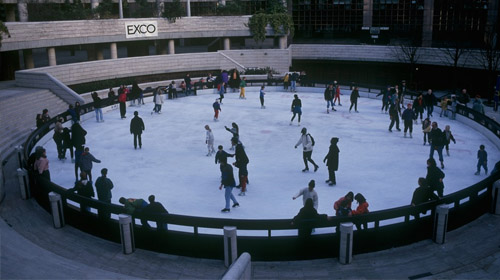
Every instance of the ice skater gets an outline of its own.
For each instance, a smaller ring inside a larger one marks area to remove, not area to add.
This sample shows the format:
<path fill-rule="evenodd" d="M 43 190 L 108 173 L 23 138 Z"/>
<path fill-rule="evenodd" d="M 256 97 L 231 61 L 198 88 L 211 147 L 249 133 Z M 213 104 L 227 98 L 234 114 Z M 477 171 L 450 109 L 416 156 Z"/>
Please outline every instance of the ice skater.
<path fill-rule="evenodd" d="M 456 141 L 451 131 L 450 125 L 446 125 L 445 128 L 446 129 L 442 132 L 444 133 L 446 138 L 445 147 L 447 156 L 450 156 L 449 149 L 449 145 L 452 140 L 456 145 Z"/>
<path fill-rule="evenodd" d="M 214 143 L 214 136 L 210 127 L 208 126 L 210 125 L 205 125 L 206 135 L 206 141 L 208 152 L 206 156 L 211 156 L 214 152 L 215 154 Z"/>
<path fill-rule="evenodd" d="M 213 120 L 216 121 L 218 121 L 219 113 L 221 111 L 220 102 L 219 104 L 219 99 L 216 99 L 212 106 L 213 106 L 214 112 L 214 116 Z"/>
<path fill-rule="evenodd" d="M 245 95 L 246 81 L 246 77 L 243 77 L 241 81 L 239 87 L 240 85 L 240 93 L 239 98 L 242 99 L 246 99 Z"/>
<path fill-rule="evenodd" d="M 309 171 L 308 163 L 306 162 L 311 162 L 314 166 L 314 172 L 316 172 L 319 167 L 311 158 L 314 144 L 315 144 L 313 139 L 311 135 L 307 133 L 307 129 L 306 128 L 302 128 L 301 132 L 301 136 L 297 143 L 295 146 L 296 149 L 301 143 L 303 146 L 303 159 L 305 166 L 305 168 L 301 171 L 304 172 Z"/>
<path fill-rule="evenodd" d="M 443 170 L 444 166 L 444 161 L 442 153 L 443 148 L 445 144 L 446 138 L 445 134 L 438 127 L 438 126 L 437 122 L 432 122 L 432 129 L 429 133 L 430 151 L 430 153 L 429 158 L 433 158 L 434 152 L 435 151 L 437 151 L 439 156 L 439 160 L 441 164 L 441 167 Z"/>
<path fill-rule="evenodd" d="M 224 99 L 225 88 L 225 84 L 223 81 L 220 85 L 219 83 L 219 98 L 220 104 L 222 104 L 222 100 Z"/>
<path fill-rule="evenodd" d="M 219 191 L 220 189 L 221 191 L 224 186 L 225 192 L 225 206 L 221 211 L 221 212 L 226 213 L 230 212 L 230 207 L 229 209 L 230 201 L 231 199 L 233 202 L 233 208 L 235 207 L 239 207 L 239 203 L 238 202 L 232 193 L 232 191 L 235 186 L 235 182 L 231 165 L 227 164 L 227 161 L 221 161 L 220 165 L 221 175 L 221 183 L 219 187 Z"/>
<path fill-rule="evenodd" d="M 338 83 L 335 81 L 334 80 L 335 88 L 335 96 L 333 102 L 334 105 L 337 99 L 338 101 L 338 105 L 341 106 L 343 105 L 340 102 L 340 97 L 341 93 L 340 90 L 340 86 L 336 84 Z"/>
<path fill-rule="evenodd" d="M 485 175 L 489 174 L 488 173 L 487 162 L 487 153 L 484 145 L 480 145 L 480 148 L 477 153 L 478 162 L 477 163 L 477 173 L 476 171 L 475 175 L 480 175 L 480 168 L 483 167 L 485 171 Z"/>
<path fill-rule="evenodd" d="M 331 104 L 332 111 L 336 111 L 334 107 L 333 99 L 334 95 L 334 91 L 333 84 L 329 84 L 327 88 L 325 89 L 324 94 L 324 98 L 327 103 L 327 113 L 328 115 L 330 106 Z"/>
<path fill-rule="evenodd" d="M 242 143 L 240 142 L 239 141 L 237 137 L 233 137 L 231 140 L 233 146 L 235 146 L 235 152 L 234 156 L 236 161 L 232 164 L 239 169 L 239 184 L 238 188 L 241 188 L 241 193 L 240 191 L 239 196 L 245 196 L 246 194 L 246 187 L 248 180 L 248 171 L 247 166 L 249 162 L 249 160 Z"/>
<path fill-rule="evenodd" d="M 314 190 L 315 186 L 315 180 L 311 180 L 309 183 L 307 188 L 302 189 L 294 196 L 291 198 L 294 200 L 301 196 L 303 197 L 303 205 L 305 205 L 307 200 L 312 198 L 313 203 L 313 207 L 317 210 L 319 201 L 317 192 Z"/>
<path fill-rule="evenodd" d="M 233 127 L 229 128 L 226 125 L 225 128 L 226 130 L 232 134 L 232 135 L 231 139 L 236 138 L 239 142 L 239 129 L 238 125 L 234 122 L 230 125 Z M 232 148 L 231 146 L 230 150 L 234 150 L 235 146 L 236 145 L 232 145 Z"/>
<path fill-rule="evenodd" d="M 413 124 L 413 120 L 416 119 L 416 116 L 413 110 L 412 109 L 412 104 L 410 103 L 407 104 L 407 109 L 404 110 L 402 114 L 402 118 L 404 123 L 404 136 L 406 139 L 408 130 L 409 130 L 409 134 L 410 138 L 412 138 Z"/>
<path fill-rule="evenodd" d="M 89 181 L 93 182 L 92 181 L 92 175 L 91 171 L 93 166 L 92 162 L 101 163 L 101 161 L 93 156 L 90 152 L 89 147 L 86 147 L 80 158 L 80 163 L 79 163 L 81 171 L 85 172 L 88 175 Z"/>
<path fill-rule="evenodd" d="M 445 176 L 444 172 L 438 168 L 436 162 L 433 158 L 429 158 L 427 161 L 427 174 L 425 179 L 426 179 L 428 184 L 432 191 L 436 191 L 439 197 L 443 197 L 443 195 L 444 185 L 443 180 Z"/>
<path fill-rule="evenodd" d="M 163 102 L 163 98 L 162 94 L 163 88 L 162 90 L 159 86 L 155 91 L 153 98 L 153 102 L 155 105 L 155 106 L 152 113 L 151 114 L 155 113 L 160 114 L 161 114 L 161 110 Z"/>
<path fill-rule="evenodd" d="M 140 149 L 142 149 L 142 133 L 145 129 L 145 126 L 143 120 L 138 115 L 138 111 L 134 111 L 134 118 L 132 118 L 130 125 L 130 133 L 134 135 L 134 149 L 137 149 L 137 141 Z"/>
<path fill-rule="evenodd" d="M 338 170 L 339 158 L 339 153 L 340 151 L 337 145 L 339 138 L 335 137 L 333 137 L 332 139 L 331 137 L 331 142 L 328 153 L 325 157 L 323 161 L 328 166 L 329 178 L 326 182 L 327 184 L 328 182 L 330 186 L 336 185 L 336 177 L 334 172 Z"/>
<path fill-rule="evenodd" d="M 390 120 L 391 120 L 389 128 L 389 132 L 392 132 L 392 127 L 393 129 L 394 124 L 396 124 L 396 128 L 398 131 L 402 131 L 401 130 L 399 126 L 400 121 L 399 120 L 399 111 L 398 113 L 399 105 L 399 101 L 396 99 L 394 103 L 391 103 L 389 111 Z"/>
<path fill-rule="evenodd" d="M 223 150 L 223 146 L 221 145 L 219 145 L 218 148 L 218 150 L 215 156 L 215 164 L 216 164 L 220 163 L 224 161 L 227 162 L 227 158 L 229 157 L 233 157 L 235 155 L 230 154 Z"/>
<path fill-rule="evenodd" d="M 354 105 L 354 108 L 356 113 L 360 113 L 359 112 L 357 109 L 357 103 L 359 96 L 359 88 L 355 86 L 351 93 L 350 97 L 351 105 L 349 109 L 349 111 L 350 113 Z"/>
<path fill-rule="evenodd" d="M 266 93 L 264 91 L 265 86 L 264 85 L 262 86 L 261 87 L 259 95 L 261 105 L 261 109 L 265 109 L 264 101 L 264 97 Z"/>
<path fill-rule="evenodd" d="M 302 105 L 301 100 L 299 99 L 297 94 L 294 95 L 294 99 L 292 102 L 291 109 L 291 113 L 292 111 L 293 115 L 290 121 L 290 125 L 292 125 L 294 119 L 297 114 L 298 114 L 298 125 L 300 126 L 301 117 L 302 111 L 301 109 Z"/>

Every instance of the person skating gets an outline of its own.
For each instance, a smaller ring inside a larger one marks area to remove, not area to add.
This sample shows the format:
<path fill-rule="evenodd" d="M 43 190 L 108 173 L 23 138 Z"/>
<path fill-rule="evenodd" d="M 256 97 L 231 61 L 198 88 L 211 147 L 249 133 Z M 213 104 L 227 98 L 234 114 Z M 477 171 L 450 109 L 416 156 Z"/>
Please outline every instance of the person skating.
<path fill-rule="evenodd" d="M 389 132 L 392 132 L 392 127 L 393 129 L 394 124 L 396 124 L 396 128 L 398 131 L 402 131 L 401 130 L 399 126 L 400 121 L 399 120 L 398 103 L 397 99 L 396 102 L 392 103 L 391 103 L 389 111 L 390 120 L 391 120 L 389 128 Z"/>
<path fill-rule="evenodd" d="M 425 145 L 428 139 L 429 144 L 430 142 L 429 134 L 432 129 L 431 123 L 432 125 L 432 123 L 429 118 L 427 118 L 423 121 L 422 122 L 422 130 L 424 135 L 423 139 L 424 141 L 423 145 Z"/>
<path fill-rule="evenodd" d="M 241 81 L 239 87 L 240 85 L 240 93 L 239 98 L 242 99 L 246 99 L 245 95 L 246 81 L 246 77 L 243 77 Z"/>
<path fill-rule="evenodd" d="M 226 130 L 232 134 L 231 139 L 235 137 L 239 140 L 239 129 L 238 125 L 234 122 L 231 124 L 231 128 L 229 128 L 226 126 L 224 126 Z M 231 146 L 230 150 L 234 150 L 235 146 L 236 145 L 232 145 L 232 148 Z"/>
<path fill-rule="evenodd" d="M 225 88 L 225 84 L 223 81 L 221 84 L 220 83 L 218 88 L 219 90 L 219 100 L 220 104 L 223 104 L 222 100 L 224 99 Z"/>
<path fill-rule="evenodd" d="M 480 168 L 483 167 L 485 171 L 485 175 L 489 174 L 488 173 L 487 162 L 487 153 L 484 145 L 480 145 L 480 148 L 477 153 L 477 160 L 478 158 L 477 167 L 477 173 L 476 171 L 475 175 L 480 175 Z"/>
<path fill-rule="evenodd" d="M 301 171 L 304 172 L 309 171 L 308 165 L 308 161 L 312 163 L 314 166 L 314 172 L 316 172 L 319 167 L 311 158 L 314 144 L 315 144 L 311 135 L 307 133 L 307 129 L 306 128 L 302 128 L 301 132 L 301 136 L 297 143 L 295 146 L 296 149 L 301 143 L 303 146 L 303 160 L 306 168 Z"/>
<path fill-rule="evenodd" d="M 418 187 L 414 190 L 411 202 L 411 205 L 414 206 L 427 202 L 431 200 L 436 200 L 439 198 L 433 192 L 429 186 L 426 179 L 422 177 L 421 176 L 418 180 Z"/>
<path fill-rule="evenodd" d="M 95 196 L 95 194 L 94 190 L 92 186 L 91 180 L 89 180 L 88 181 L 86 172 L 82 171 L 80 174 L 80 180 L 76 181 L 74 187 L 72 188 L 67 190 L 67 192 L 75 192 L 79 195 L 83 196 L 87 198 L 91 198 Z M 90 213 L 90 208 L 85 202 L 81 202 L 83 203 L 80 203 L 80 211 L 83 213 Z"/>
<path fill-rule="evenodd" d="M 375 96 L 377 97 L 381 95 L 382 95 L 382 102 L 381 113 L 383 113 L 385 108 L 385 110 L 386 114 L 389 107 L 389 102 L 390 104 L 389 98 L 390 100 L 389 96 L 391 91 L 391 87 L 390 86 L 386 86 L 388 87 L 384 90 L 381 90 L 381 92 Z"/>
<path fill-rule="evenodd" d="M 126 117 L 126 105 L 128 90 L 123 84 L 120 89 L 118 91 L 118 103 L 119 101 L 121 119 L 127 118 Z"/>
<path fill-rule="evenodd" d="M 142 133 L 145 129 L 145 126 L 143 120 L 138 115 L 138 111 L 134 111 L 134 117 L 131 121 L 130 126 L 130 133 L 133 134 L 134 138 L 134 149 L 137 149 L 137 139 L 138 141 L 139 147 L 141 150 L 142 146 Z"/>
<path fill-rule="evenodd" d="M 327 103 L 327 113 L 328 115 L 330 106 L 331 104 L 332 111 L 336 111 L 336 109 L 334 107 L 333 99 L 335 92 L 333 85 L 334 84 L 329 84 L 327 88 L 325 89 L 324 94 L 324 98 Z"/>
<path fill-rule="evenodd" d="M 164 101 L 163 100 L 163 93 L 162 95 L 163 89 L 159 87 L 155 90 L 155 92 L 153 97 L 153 101 L 155 105 L 153 112 L 151 113 L 152 115 L 154 111 L 154 113 L 161 114 L 162 105 Z"/>
<path fill-rule="evenodd" d="M 352 91 L 350 97 L 351 105 L 349 109 L 349 111 L 350 113 L 353 107 L 354 106 L 356 114 L 357 113 L 359 113 L 357 109 L 357 102 L 360 96 L 359 95 L 359 89 L 356 85 Z"/>
<path fill-rule="evenodd" d="M 341 106 L 343 105 L 340 102 L 340 97 L 341 93 L 340 90 L 340 86 L 336 84 L 338 83 L 335 81 L 334 80 L 335 88 L 335 93 L 333 103 L 334 105 L 337 99 L 338 101 L 338 105 Z"/>
<path fill-rule="evenodd" d="M 215 156 L 215 164 L 216 164 L 220 163 L 224 161 L 227 162 L 227 158 L 230 157 L 234 157 L 234 155 L 232 154 L 230 154 L 223 150 L 223 146 L 221 145 L 219 145 L 218 148 L 218 150 Z"/>
<path fill-rule="evenodd" d="M 213 133 L 211 129 L 208 125 L 205 125 L 206 135 L 206 141 L 208 151 L 207 156 L 211 156 L 214 152 L 215 154 L 214 143 L 214 137 Z"/>
<path fill-rule="evenodd" d="M 452 140 L 456 145 L 456 141 L 451 131 L 450 125 L 446 125 L 445 128 L 446 129 L 442 132 L 444 133 L 446 138 L 445 147 L 447 156 L 450 156 L 449 149 L 449 145 Z"/>
<path fill-rule="evenodd" d="M 443 181 L 445 175 L 443 171 L 437 167 L 436 161 L 432 158 L 427 159 L 427 174 L 425 179 L 426 179 L 428 184 L 432 191 L 436 191 L 439 197 L 443 197 L 444 184 Z"/>
<path fill-rule="evenodd" d="M 111 191 L 112 190 L 114 186 L 112 182 L 109 178 L 107 178 L 108 169 L 107 168 L 103 168 L 102 170 L 101 168 L 101 177 L 98 177 L 95 183 L 96 190 L 98 198 L 98 200 L 103 202 L 110 203 L 111 203 L 112 194 Z M 105 210 L 98 210 L 98 214 L 101 219 L 109 219 L 111 215 L 111 213 Z"/>
<path fill-rule="evenodd" d="M 294 95 L 294 99 L 292 102 L 291 109 L 291 113 L 292 111 L 293 115 L 290 121 L 290 125 L 292 125 L 294 119 L 297 114 L 298 114 L 298 125 L 300 126 L 301 117 L 302 111 L 301 109 L 302 105 L 301 100 L 299 99 L 297 94 Z"/>
<path fill-rule="evenodd" d="M 238 187 L 241 188 L 241 192 L 238 194 L 241 196 L 245 196 L 246 194 L 246 186 L 248 182 L 248 171 L 247 166 L 249 162 L 249 160 L 242 143 L 240 142 L 239 141 L 237 137 L 233 137 L 231 140 L 233 146 L 235 146 L 235 151 L 234 158 L 235 156 L 235 161 L 233 165 L 238 168 L 239 182 L 240 183 Z"/>
<path fill-rule="evenodd" d="M 419 114 L 420 116 L 421 123 L 423 123 L 422 118 L 423 120 L 423 114 L 425 105 L 422 94 L 419 94 L 417 98 L 413 103 L 413 109 L 417 117 L 415 119 L 415 123 L 417 123 L 417 120 Z"/>
<path fill-rule="evenodd" d="M 71 137 L 72 135 L 71 141 L 75 149 L 75 167 L 74 165 L 75 173 L 75 180 L 78 180 L 78 169 L 80 166 L 80 159 L 82 154 L 84 150 L 84 145 L 86 141 L 85 137 L 87 133 L 81 126 L 78 122 L 75 122 L 71 127 Z"/>
<path fill-rule="evenodd" d="M 101 163 L 101 161 L 93 156 L 90 152 L 90 151 L 89 147 L 86 147 L 81 155 L 79 164 L 81 171 L 85 172 L 88 176 L 88 178 L 92 183 L 92 173 L 91 173 L 93 165 L 92 162 Z"/>
<path fill-rule="evenodd" d="M 439 160 L 441 164 L 441 168 L 444 168 L 444 161 L 442 153 L 443 148 L 445 144 L 446 138 L 445 134 L 438 127 L 438 126 L 437 122 L 432 122 L 432 129 L 429 133 L 430 151 L 430 153 L 429 158 L 433 158 L 434 152 L 435 151 L 437 151 L 439 156 Z"/>
<path fill-rule="evenodd" d="M 224 213 L 230 212 L 230 200 L 234 201 L 233 202 L 233 208 L 235 207 L 239 207 L 239 203 L 238 202 L 232 193 L 232 191 L 235 186 L 235 182 L 232 167 L 225 161 L 221 161 L 220 165 L 221 175 L 221 183 L 219 187 L 219 191 L 220 189 L 221 191 L 224 186 L 225 192 L 225 207 L 220 211 Z"/>
<path fill-rule="evenodd" d="M 216 99 L 212 106 L 213 106 L 214 112 L 214 121 L 218 121 L 219 113 L 221 111 L 220 102 L 219 104 L 219 99 Z"/>
<path fill-rule="evenodd" d="M 302 196 L 303 200 L 303 205 L 305 205 L 307 200 L 310 199 L 313 201 L 313 207 L 317 210 L 319 201 L 317 192 L 314 190 L 315 186 L 315 182 L 316 181 L 312 180 L 308 183 L 308 187 L 302 189 L 294 196 L 291 198 L 294 200 L 301 196 Z"/>
<path fill-rule="evenodd" d="M 336 177 L 334 172 L 338 170 L 339 158 L 339 153 L 340 151 L 337 145 L 339 138 L 335 137 L 332 137 L 330 143 L 329 151 L 328 153 L 325 157 L 323 161 L 328 166 L 329 178 L 326 182 L 327 184 L 328 182 L 330 186 L 336 185 Z"/>
<path fill-rule="evenodd" d="M 428 89 L 427 94 L 423 96 L 425 107 L 426 105 L 427 117 L 429 118 L 433 116 L 434 115 L 432 115 L 436 98 L 432 90 L 430 89 Z"/>
<path fill-rule="evenodd" d="M 265 109 L 264 101 L 264 97 L 266 93 L 264 91 L 265 86 L 263 85 L 260 90 L 259 95 L 261 105 L 261 109 Z"/>
<path fill-rule="evenodd" d="M 403 110 L 402 117 L 404 124 L 404 136 L 406 139 L 408 130 L 409 130 L 410 139 L 411 137 L 412 139 L 413 124 L 413 120 L 417 117 L 412 109 L 412 104 L 408 102 L 407 107 L 404 111 Z"/>

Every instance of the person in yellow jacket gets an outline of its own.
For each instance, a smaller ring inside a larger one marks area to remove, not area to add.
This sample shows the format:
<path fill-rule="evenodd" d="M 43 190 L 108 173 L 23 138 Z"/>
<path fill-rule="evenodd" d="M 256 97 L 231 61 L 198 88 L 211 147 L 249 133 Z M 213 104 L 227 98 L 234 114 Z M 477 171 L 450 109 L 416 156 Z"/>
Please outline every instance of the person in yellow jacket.
<path fill-rule="evenodd" d="M 239 98 L 242 99 L 246 99 L 245 96 L 246 79 L 246 77 L 243 77 L 241 81 L 239 87 L 240 85 L 240 94 Z"/>

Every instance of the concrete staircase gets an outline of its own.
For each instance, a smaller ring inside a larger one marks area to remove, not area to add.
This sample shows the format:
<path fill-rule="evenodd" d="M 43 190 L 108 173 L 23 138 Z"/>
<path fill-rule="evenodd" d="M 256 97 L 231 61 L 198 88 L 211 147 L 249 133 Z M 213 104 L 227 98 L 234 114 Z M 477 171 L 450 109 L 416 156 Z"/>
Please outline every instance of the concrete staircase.
<path fill-rule="evenodd" d="M 7 155 L 17 146 L 22 144 L 31 131 L 36 127 L 36 115 L 42 112 L 45 108 L 49 110 L 49 115 L 53 117 L 67 110 L 68 104 L 48 90 L 44 89 L 22 88 L 13 86 L 0 89 L 0 158 L 4 158 Z"/>

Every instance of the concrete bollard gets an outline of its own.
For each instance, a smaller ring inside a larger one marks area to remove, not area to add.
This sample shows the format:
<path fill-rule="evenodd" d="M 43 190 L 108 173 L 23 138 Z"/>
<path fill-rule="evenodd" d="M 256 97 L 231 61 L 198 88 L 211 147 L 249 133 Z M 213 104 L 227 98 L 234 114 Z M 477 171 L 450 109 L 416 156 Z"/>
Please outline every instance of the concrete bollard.
<path fill-rule="evenodd" d="M 224 227 L 224 262 L 226 267 L 229 267 L 237 258 L 237 231 L 236 227 L 226 226 L 228 227 Z"/>
<path fill-rule="evenodd" d="M 448 217 L 449 208 L 448 205 L 438 205 L 436 208 L 434 220 L 433 239 L 434 242 L 440 244 L 444 244 L 445 242 L 447 229 Z"/>
<path fill-rule="evenodd" d="M 53 218 L 53 222 L 54 228 L 61 228 L 65 225 L 63 208 L 62 203 L 62 199 L 60 195 L 54 192 L 51 192 L 48 194 L 51 207 L 52 216 Z"/>
<path fill-rule="evenodd" d="M 492 193 L 492 213 L 497 214 L 495 215 L 500 215 L 500 180 L 498 180 L 493 184 Z"/>
<path fill-rule="evenodd" d="M 21 196 L 21 198 L 25 200 L 30 198 L 31 197 L 29 185 L 28 172 L 23 168 L 18 168 L 17 171 Z"/>
<path fill-rule="evenodd" d="M 244 280 L 251 280 L 252 278 L 252 274 L 251 257 L 249 253 L 245 252 L 240 255 L 240 256 L 229 268 L 226 272 L 222 277 L 221 280 L 231 280 L 235 279 Z"/>
<path fill-rule="evenodd" d="M 19 145 L 21 146 L 17 146 L 15 150 L 16 150 L 18 160 L 18 164 L 19 168 L 23 168 L 24 157 L 23 152 L 23 146 Z"/>
<path fill-rule="evenodd" d="M 353 237 L 353 223 L 341 223 L 340 226 L 340 235 L 339 258 L 339 262 L 342 264 L 350 264 L 352 260 Z"/>
<path fill-rule="evenodd" d="M 121 240 L 124 255 L 125 254 L 130 254 L 134 252 L 135 250 L 135 244 L 133 226 L 132 221 L 132 217 L 129 215 L 124 214 L 120 214 L 119 217 L 119 221 Z"/>

